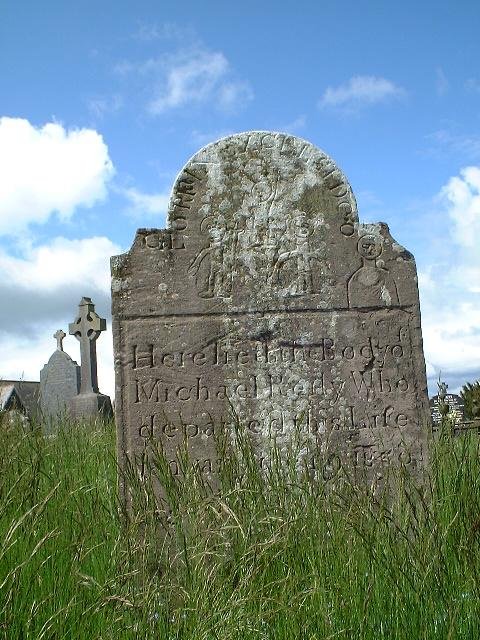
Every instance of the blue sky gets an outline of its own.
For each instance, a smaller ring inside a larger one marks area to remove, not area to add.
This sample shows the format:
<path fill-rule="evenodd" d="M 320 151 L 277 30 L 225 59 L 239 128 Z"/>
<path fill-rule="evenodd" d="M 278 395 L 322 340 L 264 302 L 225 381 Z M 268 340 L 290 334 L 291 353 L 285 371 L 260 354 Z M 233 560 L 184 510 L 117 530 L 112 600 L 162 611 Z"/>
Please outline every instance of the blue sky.
<path fill-rule="evenodd" d="M 440 372 L 452 390 L 480 375 L 480 5 L 475 1 L 373 2 L 214 2 L 56 2 L 4 2 L 0 10 L 0 314 L 1 377 L 35 379 L 56 344 L 50 334 L 73 319 L 81 295 L 91 295 L 101 315 L 109 317 L 109 255 L 128 250 L 138 226 L 163 226 L 170 188 L 178 171 L 198 148 L 228 133 L 254 129 L 281 130 L 302 136 L 331 155 L 346 174 L 357 198 L 362 222 L 387 221 L 393 236 L 415 254 L 419 272 L 425 353 L 431 390 Z M 111 337 L 99 339 L 101 390 L 113 393 Z M 65 341 L 65 349 L 78 360 L 78 345 L 72 336 Z"/>

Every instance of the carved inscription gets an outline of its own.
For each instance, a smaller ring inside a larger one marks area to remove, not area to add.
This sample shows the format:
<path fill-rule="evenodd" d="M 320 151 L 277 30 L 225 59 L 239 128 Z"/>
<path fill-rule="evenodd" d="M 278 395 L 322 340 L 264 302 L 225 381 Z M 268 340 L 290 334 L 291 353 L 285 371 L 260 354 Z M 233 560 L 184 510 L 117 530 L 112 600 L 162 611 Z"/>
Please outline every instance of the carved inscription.
<path fill-rule="evenodd" d="M 141 331 L 143 340 L 125 346 L 130 364 L 127 380 L 131 424 L 139 441 L 161 440 L 164 448 L 172 453 L 185 442 L 194 450 L 203 452 L 204 460 L 215 458 L 215 436 L 234 431 L 236 421 L 241 423 L 253 441 L 273 438 L 278 442 L 289 442 L 296 433 L 312 443 L 327 442 L 346 464 L 359 468 L 375 466 L 375 462 L 391 460 L 416 467 L 423 451 L 414 457 L 405 453 L 410 431 L 416 428 L 416 389 L 412 350 L 411 315 L 403 311 L 379 311 L 366 314 L 353 325 L 348 310 L 341 316 L 324 313 L 312 323 L 310 314 L 288 314 L 277 320 L 279 334 L 274 336 L 265 331 L 258 333 L 259 320 L 253 328 L 250 319 L 237 319 L 229 332 L 220 335 L 221 321 L 202 318 L 171 322 L 168 343 L 155 341 L 155 325 L 147 321 Z M 209 338 L 190 341 L 184 336 L 199 336 L 199 326 Z M 399 440 L 395 447 L 382 445 L 383 440 L 391 441 L 394 436 Z M 203 465 L 210 475 L 215 473 L 216 465 Z"/>
<path fill-rule="evenodd" d="M 147 249 L 164 251 L 186 249 L 184 232 L 188 229 L 188 221 L 187 214 L 194 202 L 197 194 L 198 184 L 202 179 L 190 169 L 186 168 L 178 179 L 172 197 L 172 210 L 170 228 L 166 230 L 155 230 L 144 236 L 143 242 Z"/>

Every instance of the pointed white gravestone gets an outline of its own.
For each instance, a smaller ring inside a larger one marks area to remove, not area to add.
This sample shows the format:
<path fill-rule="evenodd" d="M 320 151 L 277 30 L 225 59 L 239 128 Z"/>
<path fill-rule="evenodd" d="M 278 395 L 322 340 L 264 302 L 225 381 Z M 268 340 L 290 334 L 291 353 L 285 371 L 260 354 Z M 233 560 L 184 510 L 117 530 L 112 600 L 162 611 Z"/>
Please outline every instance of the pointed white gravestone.
<path fill-rule="evenodd" d="M 90 297 L 84 297 L 80 300 L 78 317 L 69 326 L 69 333 L 75 336 L 80 343 L 81 359 L 81 381 L 79 394 L 70 401 L 71 414 L 76 418 L 84 418 L 95 417 L 100 413 L 108 417 L 112 415 L 112 408 L 109 396 L 100 393 L 98 385 L 96 347 L 96 342 L 101 332 L 106 330 L 106 320 L 99 317 L 95 311 L 95 307 Z"/>
<path fill-rule="evenodd" d="M 41 410 L 44 417 L 51 418 L 59 417 L 68 413 L 70 409 L 70 401 L 78 394 L 80 387 L 80 368 L 76 362 L 63 350 L 63 340 L 66 336 L 65 332 L 59 328 L 53 336 L 57 342 L 57 347 L 47 363 L 40 372 L 40 400 Z"/>

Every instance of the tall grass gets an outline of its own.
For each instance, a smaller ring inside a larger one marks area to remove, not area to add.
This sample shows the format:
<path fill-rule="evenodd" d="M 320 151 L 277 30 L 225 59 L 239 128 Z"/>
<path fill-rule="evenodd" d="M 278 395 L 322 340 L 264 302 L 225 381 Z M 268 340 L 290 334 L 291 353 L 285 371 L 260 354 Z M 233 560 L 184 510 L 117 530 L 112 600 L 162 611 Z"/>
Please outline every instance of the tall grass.
<path fill-rule="evenodd" d="M 480 634 L 480 440 L 476 433 L 432 444 L 430 471 L 422 494 L 405 478 L 394 500 L 382 501 L 345 483 L 327 492 L 323 483 L 300 476 L 289 464 L 273 464 L 269 471 L 259 472 L 252 460 L 231 455 L 221 474 L 222 491 L 213 496 L 196 471 L 186 468 L 184 481 L 167 488 L 172 506 L 168 524 L 163 521 L 150 487 L 137 486 L 135 516 L 127 518 L 117 500 L 114 425 L 60 425 L 56 436 L 43 436 L 41 430 L 4 422 L 0 428 L 0 636 L 9 640 L 97 638 L 102 639 L 144 638 L 208 640 L 367 638 L 377 639 L 478 638 Z M 168 479 L 168 473 L 159 460 L 157 471 Z M 165 523 L 171 537 L 164 534 Z"/>

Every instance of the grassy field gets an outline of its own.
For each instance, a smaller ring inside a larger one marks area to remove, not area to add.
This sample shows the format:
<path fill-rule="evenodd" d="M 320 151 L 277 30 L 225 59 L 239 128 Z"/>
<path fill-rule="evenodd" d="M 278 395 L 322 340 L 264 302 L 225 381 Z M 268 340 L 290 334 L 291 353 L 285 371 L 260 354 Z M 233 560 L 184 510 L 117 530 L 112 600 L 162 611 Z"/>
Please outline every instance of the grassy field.
<path fill-rule="evenodd" d="M 41 431 L 4 423 L 0 427 L 0 637 L 10 640 L 45 639 L 103 639 L 144 638 L 208 640 L 367 638 L 380 639 L 480 638 L 480 437 L 474 434 L 432 445 L 430 474 L 425 497 L 406 482 L 389 507 L 346 486 L 327 495 L 321 484 L 273 469 L 268 480 L 249 466 L 247 474 L 240 478 L 234 460 L 225 471 L 223 496 L 208 496 L 195 474 L 187 477 L 183 487 L 172 488 L 173 510 L 170 523 L 179 553 L 170 565 L 150 492 L 138 490 L 142 507 L 136 520 L 125 520 L 116 495 L 115 435 L 113 425 L 63 426 L 56 437 L 43 437 Z"/>

